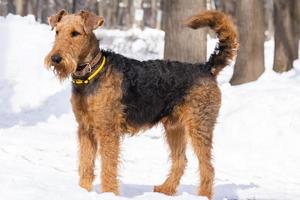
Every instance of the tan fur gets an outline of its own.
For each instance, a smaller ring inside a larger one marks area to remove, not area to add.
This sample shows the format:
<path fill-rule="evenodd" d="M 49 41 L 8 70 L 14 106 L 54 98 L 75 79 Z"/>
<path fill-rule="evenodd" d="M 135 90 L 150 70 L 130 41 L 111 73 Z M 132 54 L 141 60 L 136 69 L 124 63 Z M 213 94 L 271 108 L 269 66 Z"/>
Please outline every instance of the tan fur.
<path fill-rule="evenodd" d="M 101 184 L 103 192 L 113 192 L 117 195 L 119 193 L 117 179 L 117 173 L 120 139 L 123 130 L 122 126 L 125 122 L 122 111 L 124 106 L 120 103 L 121 97 L 121 75 L 116 73 L 112 73 L 109 68 L 102 81 L 101 86 L 94 95 L 87 97 L 73 95 L 71 100 L 76 119 L 80 127 L 85 127 L 85 132 L 87 133 L 92 130 L 94 137 L 99 145 L 100 147 L 98 151 L 101 156 L 101 162 L 102 166 L 101 175 Z M 80 158 L 91 152 L 97 153 L 90 149 L 91 145 L 79 138 L 79 143 L 85 151 L 80 151 Z M 79 159 L 80 163 L 79 166 L 82 166 L 88 170 L 85 171 L 93 171 L 94 167 L 94 162 L 87 162 L 83 159 Z M 79 182 L 88 182 L 88 184 L 82 186 L 88 190 L 92 184 L 92 179 L 82 180 L 85 176 L 80 169 L 79 171 L 81 180 Z M 92 144 L 93 142 L 93 138 L 89 138 Z"/>
<path fill-rule="evenodd" d="M 172 164 L 168 177 L 163 184 L 159 186 L 155 186 L 154 189 L 155 192 L 161 192 L 169 195 L 173 195 L 176 193 L 176 189 L 180 181 L 181 176 L 183 175 L 184 171 L 187 161 L 185 153 L 186 149 L 186 134 L 184 128 L 182 124 L 179 120 L 177 116 L 170 116 L 163 124 L 165 129 L 166 135 L 166 139 L 170 149 L 170 156 L 172 163 Z"/>
<path fill-rule="evenodd" d="M 195 154 L 199 160 L 200 176 L 201 181 L 198 193 L 200 195 L 206 196 L 210 199 L 212 198 L 213 192 L 214 169 L 211 162 L 212 156 L 211 157 L 212 145 L 213 131 L 221 102 L 221 94 L 219 89 L 215 82 L 209 79 L 208 79 L 197 82 L 186 96 L 184 101 L 181 105 L 177 106 L 173 113 L 164 123 L 168 143 L 170 147 L 171 153 L 172 166 L 168 177 L 163 184 L 154 188 L 154 191 L 161 192 L 170 195 L 176 194 L 176 189 L 178 185 L 184 169 L 186 165 L 185 148 L 186 150 L 186 137 L 190 137 Z"/>
<path fill-rule="evenodd" d="M 220 106 L 221 102 L 221 94 L 219 89 L 215 82 L 207 80 L 204 80 L 194 86 L 190 93 L 186 97 L 185 102 L 179 109 L 182 111 L 180 115 L 182 121 L 191 139 L 192 145 L 195 153 L 199 160 L 200 176 L 201 181 L 199 191 L 199 195 L 207 196 L 210 200 L 212 198 L 212 194 L 214 175 L 214 169 L 211 162 L 212 156 L 211 157 L 212 145 L 213 131 L 216 120 Z"/>
<path fill-rule="evenodd" d="M 55 66 L 54 72 L 60 80 L 64 80 L 72 73 L 76 70 L 77 65 L 80 62 L 84 63 L 92 60 L 96 53 L 99 49 L 98 42 L 96 38 L 93 33 L 86 30 L 91 26 L 85 26 L 85 21 L 90 21 L 85 19 L 80 15 L 70 14 L 63 14 L 63 17 L 57 17 L 61 12 L 57 13 L 59 14 L 49 17 L 49 21 L 54 25 L 56 34 L 54 46 L 45 59 L 46 68 L 50 69 L 51 66 Z M 51 56 L 55 54 L 60 54 L 64 58 L 60 64 L 54 64 L 51 60 Z M 71 35 L 72 31 L 76 31 L 80 33 L 80 37 L 72 38 Z M 97 26 L 93 27 L 94 28 L 102 25 L 104 23 L 97 22 Z M 103 18 L 99 18 L 100 21 L 104 19 Z M 61 20 L 58 22 L 53 20 Z M 95 17 L 92 14 L 91 18 Z M 72 46 L 72 49 L 69 47 Z"/>
<path fill-rule="evenodd" d="M 79 174 L 80 178 L 79 185 L 89 191 L 92 191 L 92 184 L 94 177 L 94 170 L 95 160 L 97 153 L 101 156 L 101 182 L 102 192 L 112 192 L 119 195 L 118 174 L 118 168 L 121 138 L 127 133 L 133 135 L 142 130 L 150 128 L 152 126 L 147 124 L 142 127 L 135 126 L 126 121 L 124 111 L 124 106 L 121 102 L 122 96 L 122 74 L 112 70 L 111 66 L 106 66 L 100 85 L 92 95 L 85 96 L 79 94 L 73 93 L 71 100 L 72 106 L 78 125 L 79 157 Z M 200 175 L 201 182 L 198 193 L 211 199 L 213 194 L 214 169 L 211 162 L 211 158 L 213 131 L 220 106 L 221 100 L 220 91 L 215 80 L 212 76 L 211 78 L 203 78 L 196 83 L 186 94 L 182 103 L 176 106 L 170 115 L 161 119 L 165 129 L 166 138 L 170 151 L 170 156 L 172 163 L 169 174 L 163 184 L 155 187 L 154 191 L 170 195 L 175 195 L 177 187 L 183 174 L 187 162 L 185 153 L 186 149 L 187 138 L 191 138 L 192 146 L 199 161 Z M 64 12 L 61 12 L 49 18 L 49 22 L 58 32 L 53 49 L 45 59 L 46 66 L 49 67 L 53 64 L 51 61 L 51 56 L 58 52 L 63 55 L 64 59 L 62 64 L 54 66 L 59 78 L 62 79 L 66 78 L 68 74 L 74 72 L 79 61 L 90 61 L 99 50 L 98 44 L 95 40 L 95 36 L 88 31 L 89 28 L 94 29 L 102 24 L 103 18 L 91 14 L 77 15 L 69 15 Z M 83 34 L 75 39 L 69 36 L 73 29 Z M 69 47 L 71 43 L 73 47 L 71 51 Z"/>
<path fill-rule="evenodd" d="M 136 134 L 140 127 L 126 126 L 126 122 L 123 111 L 123 107 L 120 101 L 122 93 L 120 88 L 122 78 L 121 74 L 109 72 L 104 79 L 101 86 L 95 95 L 85 98 L 74 95 L 72 97 L 72 103 L 76 118 L 79 125 L 79 136 L 83 130 L 88 136 L 84 137 L 79 137 L 80 151 L 79 160 L 80 185 L 90 191 L 92 186 L 95 154 L 95 147 L 99 144 L 99 152 L 101 156 L 102 169 L 101 170 L 101 184 L 103 192 L 108 191 L 119 194 L 119 189 L 117 179 L 118 158 L 120 149 L 120 141 L 124 133 Z M 213 129 L 220 105 L 220 92 L 216 84 L 212 81 L 208 80 L 204 80 L 194 86 L 185 98 L 184 103 L 178 105 L 172 115 L 162 120 L 164 126 L 166 131 L 166 139 L 170 148 L 170 156 L 172 163 L 169 175 L 163 184 L 159 186 L 155 186 L 154 191 L 172 195 L 176 194 L 176 189 L 184 172 L 187 160 L 185 154 L 187 137 L 191 137 L 192 145 L 199 160 L 201 184 L 199 191 L 199 195 L 211 197 L 213 184 L 214 170 L 211 161 L 211 154 Z M 87 137 L 92 133 L 95 137 Z"/>
<path fill-rule="evenodd" d="M 213 75 L 217 76 L 220 71 L 227 65 L 229 64 L 236 54 L 239 46 L 237 38 L 238 38 L 238 34 L 237 29 L 233 22 L 229 16 L 221 12 L 215 11 L 204 11 L 200 13 L 191 17 L 185 21 L 185 25 L 191 28 L 195 29 L 208 26 L 216 32 L 219 39 L 219 46 L 222 46 L 223 48 L 221 52 L 214 52 L 217 53 L 213 56 L 213 60 L 214 66 L 211 72 Z"/>

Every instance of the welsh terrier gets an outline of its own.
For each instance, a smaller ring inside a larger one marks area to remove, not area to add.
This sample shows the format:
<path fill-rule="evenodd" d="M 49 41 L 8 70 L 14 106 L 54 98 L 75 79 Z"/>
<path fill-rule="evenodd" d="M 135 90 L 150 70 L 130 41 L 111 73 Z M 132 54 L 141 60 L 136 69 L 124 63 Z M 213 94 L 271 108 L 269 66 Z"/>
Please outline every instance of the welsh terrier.
<path fill-rule="evenodd" d="M 192 146 L 199 162 L 200 174 L 200 185 L 198 193 L 211 199 L 213 194 L 214 168 L 211 161 L 213 132 L 221 102 L 221 94 L 217 84 L 216 77 L 221 70 L 230 62 L 236 54 L 238 45 L 236 28 L 229 17 L 219 11 L 205 11 L 186 20 L 185 25 L 193 29 L 208 26 L 218 34 L 219 42 L 214 51 L 207 62 L 194 64 L 165 60 L 138 61 L 110 51 L 101 50 L 93 31 L 104 24 L 104 18 L 87 11 L 81 11 L 75 14 L 68 14 L 64 9 L 49 18 L 49 24 L 56 31 L 55 42 L 52 50 L 45 58 L 45 66 L 52 69 L 60 80 L 72 76 L 72 92 L 71 103 L 78 125 L 79 155 L 79 185 L 91 192 L 94 175 L 94 165 L 97 152 L 101 157 L 101 186 L 102 192 L 112 192 L 119 195 L 118 174 L 118 168 L 120 148 L 120 142 L 125 134 L 134 135 L 142 130 L 148 129 L 160 122 L 164 126 L 166 139 L 170 149 L 171 169 L 164 183 L 154 187 L 154 191 L 174 196 L 187 162 L 186 153 L 187 138 L 191 139 Z"/>

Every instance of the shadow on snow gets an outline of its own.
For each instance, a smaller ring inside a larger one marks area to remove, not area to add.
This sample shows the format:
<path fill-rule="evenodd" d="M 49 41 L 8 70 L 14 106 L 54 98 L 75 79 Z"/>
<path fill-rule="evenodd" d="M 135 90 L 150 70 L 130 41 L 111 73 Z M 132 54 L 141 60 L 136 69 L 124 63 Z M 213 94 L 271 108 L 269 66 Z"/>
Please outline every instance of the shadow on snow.
<path fill-rule="evenodd" d="M 224 184 L 216 185 L 214 189 L 214 200 L 222 200 L 225 198 L 229 200 L 234 200 L 239 199 L 238 195 L 238 191 L 243 190 L 245 190 L 253 188 L 257 188 L 258 186 L 252 183 L 248 185 L 244 184 Z M 127 184 L 121 183 L 121 196 L 129 198 L 142 195 L 145 193 L 153 192 L 153 185 L 147 185 Z M 197 193 L 197 187 L 193 185 L 180 185 L 178 189 L 177 195 L 179 195 L 183 193 L 187 193 L 192 195 L 196 195 Z M 100 185 L 98 184 L 94 186 L 94 190 L 98 193 L 100 193 Z"/>

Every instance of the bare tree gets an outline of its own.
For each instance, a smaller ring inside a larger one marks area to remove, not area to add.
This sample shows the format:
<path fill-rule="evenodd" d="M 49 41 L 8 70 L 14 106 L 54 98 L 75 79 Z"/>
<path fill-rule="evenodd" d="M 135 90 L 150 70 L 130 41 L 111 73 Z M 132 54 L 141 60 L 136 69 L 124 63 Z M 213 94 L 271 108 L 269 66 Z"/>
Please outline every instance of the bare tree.
<path fill-rule="evenodd" d="M 293 0 L 292 3 L 293 3 L 292 8 L 292 13 L 293 25 L 292 23 L 293 29 L 294 47 L 294 59 L 296 59 L 300 56 L 298 54 L 299 48 L 300 30 L 300 1 L 298 0 Z"/>
<path fill-rule="evenodd" d="M 0 0 L 0 15 L 4 16 L 9 13 L 18 14 L 24 16 L 28 14 L 33 14 L 39 22 L 47 23 L 47 17 L 57 12 L 62 9 L 66 10 L 70 13 L 75 13 L 81 10 L 88 10 L 105 17 L 106 21 L 105 22 L 106 27 L 111 28 L 130 28 L 136 25 L 141 28 L 145 25 L 156 28 L 161 28 L 162 15 L 161 8 L 163 0 L 62 0 Z"/>
<path fill-rule="evenodd" d="M 98 12 L 97 5 L 97 1 L 95 0 L 73 0 L 73 11 L 74 13 L 79 11 L 82 10 L 88 10 L 96 13 Z"/>
<path fill-rule="evenodd" d="M 270 40 L 273 37 L 274 33 L 274 26 L 273 13 L 274 8 L 273 4 L 273 0 L 264 0 L 264 4 L 265 22 L 265 32 L 266 40 Z"/>
<path fill-rule="evenodd" d="M 10 13 L 11 13 L 15 14 L 16 12 L 16 8 L 13 2 L 13 1 L 8 0 L 4 0 L 4 3 L 7 2 L 7 13 L 5 14 Z"/>
<path fill-rule="evenodd" d="M 156 20 L 157 16 L 157 11 L 158 11 L 157 7 L 159 4 L 159 0 L 143 0 L 144 19 L 144 25 L 147 26 L 155 28 L 157 24 Z"/>
<path fill-rule="evenodd" d="M 23 11 L 23 0 L 15 0 L 14 4 L 15 2 L 16 12 L 17 14 L 22 15 Z"/>
<path fill-rule="evenodd" d="M 41 16 L 40 21 L 44 23 L 47 23 L 47 20 L 49 16 L 53 13 L 50 9 L 51 7 L 50 3 L 49 1 L 51 0 L 43 0 L 43 3 L 40 4 L 41 8 L 40 7 L 41 11 Z"/>
<path fill-rule="evenodd" d="M 166 0 L 164 3 L 164 12 L 166 13 L 164 16 L 165 24 L 165 50 L 164 57 L 167 59 L 190 62 L 202 62 L 206 60 L 206 31 L 202 29 L 203 30 L 191 30 L 186 28 L 182 25 L 184 20 L 192 15 L 193 15 L 206 8 L 206 0 Z"/>
<path fill-rule="evenodd" d="M 220 10 L 232 16 L 232 17 L 235 21 L 236 24 L 237 5 L 237 0 L 215 0 L 216 9 Z"/>
<path fill-rule="evenodd" d="M 242 0 L 237 2 L 237 16 L 239 32 L 240 40 L 240 47 L 237 58 L 234 68 L 234 73 L 232 78 L 229 82 L 233 85 L 235 85 L 257 80 L 264 71 L 265 70 L 264 65 L 264 12 L 263 1 L 257 0 Z"/>
<path fill-rule="evenodd" d="M 5 16 L 7 13 L 8 7 L 7 9 L 8 5 L 8 1 L 6 0 L 1 0 L 3 1 L 0 0 L 0 16 Z"/>
<path fill-rule="evenodd" d="M 275 33 L 275 50 L 274 59 L 273 70 L 277 72 L 284 72 L 289 70 L 292 68 L 293 60 L 298 57 L 298 42 L 299 38 L 297 32 L 298 27 L 297 27 L 295 18 L 298 11 L 294 11 L 298 0 L 291 0 L 287 1 L 283 0 L 274 0 L 274 11 Z"/>
<path fill-rule="evenodd" d="M 115 28 L 117 23 L 117 11 L 119 0 L 101 0 L 97 2 L 98 11 L 99 15 L 105 16 L 105 26 L 109 28 Z"/>
<path fill-rule="evenodd" d="M 128 10 L 130 7 L 129 3 L 131 3 L 127 0 L 119 0 L 118 4 L 117 15 L 117 25 L 120 27 L 128 27 L 130 19 L 130 17 L 128 11 Z"/>

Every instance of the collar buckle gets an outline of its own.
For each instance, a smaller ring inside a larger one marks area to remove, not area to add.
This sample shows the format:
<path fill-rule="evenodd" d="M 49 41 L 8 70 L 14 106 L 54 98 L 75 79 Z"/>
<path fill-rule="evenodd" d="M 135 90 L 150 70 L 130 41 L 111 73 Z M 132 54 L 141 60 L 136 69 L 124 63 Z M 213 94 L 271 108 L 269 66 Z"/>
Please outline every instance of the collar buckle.
<path fill-rule="evenodd" d="M 88 78 L 84 80 L 80 79 L 73 79 L 72 82 L 77 85 L 84 84 L 82 83 L 87 84 L 102 70 L 102 69 L 104 66 L 106 62 L 106 60 L 105 56 L 103 56 L 103 60 L 101 64 L 98 68 L 98 69 L 93 72 Z M 88 70 L 90 74 L 92 71 L 92 67 L 89 63 L 88 66 Z"/>
<path fill-rule="evenodd" d="M 91 73 L 92 72 L 92 68 L 89 62 L 88 65 L 88 73 Z"/>

